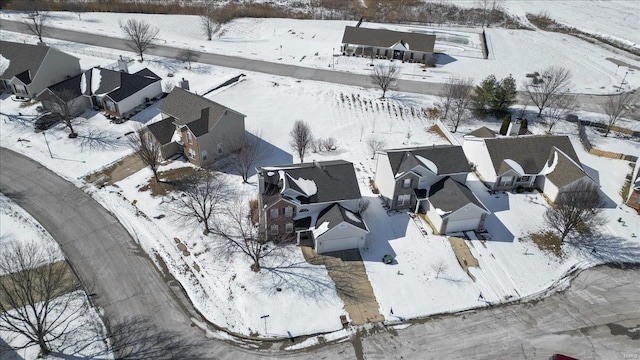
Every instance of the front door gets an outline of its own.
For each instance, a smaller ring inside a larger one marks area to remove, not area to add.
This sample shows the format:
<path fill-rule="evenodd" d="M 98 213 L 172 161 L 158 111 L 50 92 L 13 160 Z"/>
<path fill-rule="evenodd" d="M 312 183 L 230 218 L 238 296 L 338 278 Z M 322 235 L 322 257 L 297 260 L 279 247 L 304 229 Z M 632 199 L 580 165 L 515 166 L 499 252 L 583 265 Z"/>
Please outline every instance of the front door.
<path fill-rule="evenodd" d="M 403 59 L 404 55 L 404 51 L 398 50 L 394 50 L 393 55 L 393 59 Z"/>

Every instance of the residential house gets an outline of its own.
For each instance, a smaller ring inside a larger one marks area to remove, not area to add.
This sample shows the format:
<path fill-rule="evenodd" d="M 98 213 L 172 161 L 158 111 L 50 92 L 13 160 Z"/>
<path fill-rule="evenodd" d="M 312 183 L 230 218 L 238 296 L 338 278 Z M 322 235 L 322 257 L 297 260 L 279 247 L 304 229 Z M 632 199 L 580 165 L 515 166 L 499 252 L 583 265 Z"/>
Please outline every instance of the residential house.
<path fill-rule="evenodd" d="M 593 181 L 585 172 L 571 143 L 570 139 L 566 136 L 524 136 L 520 137 L 509 137 L 487 138 L 465 137 L 463 148 L 466 155 L 473 164 L 476 172 L 489 189 L 496 190 L 504 190 L 536 188 L 540 189 L 553 203 L 556 199 L 559 193 L 582 181 Z"/>
<path fill-rule="evenodd" d="M 78 58 L 45 45 L 33 45 L 4 41 L 0 41 L 0 90 L 11 92 L 17 96 L 27 98 L 33 98 L 46 87 L 80 74 L 81 70 Z"/>
<path fill-rule="evenodd" d="M 161 78 L 150 70 L 146 68 L 132 74 L 122 71 L 94 67 L 74 77 L 65 80 L 49 87 L 40 92 L 37 96 L 42 102 L 45 109 L 49 109 L 56 103 L 66 101 L 76 114 L 92 107 L 103 110 L 106 116 L 117 119 L 126 119 L 151 100 L 159 98 L 163 94 L 161 84 Z"/>
<path fill-rule="evenodd" d="M 345 55 L 357 55 L 361 56 L 394 59 L 405 61 L 425 63 L 430 60 L 433 54 L 436 37 L 434 34 L 428 34 L 416 32 L 403 32 L 377 28 L 356 27 L 346 26 L 343 34 L 341 52 Z"/>
<path fill-rule="evenodd" d="M 430 146 L 383 150 L 379 152 L 375 177 L 375 183 L 385 204 L 392 210 L 410 210 L 417 213 L 424 213 L 436 232 L 443 233 L 481 229 L 489 212 L 468 188 L 465 184 L 467 176 L 471 168 L 461 146 L 449 145 L 434 145 Z"/>
<path fill-rule="evenodd" d="M 259 186 L 258 206 L 261 232 L 267 239 L 276 241 L 295 240 L 297 244 L 313 246 L 318 253 L 324 253 L 364 247 L 369 230 L 358 211 L 358 206 L 361 196 L 353 164 L 342 160 L 317 162 L 258 168 Z"/>
<path fill-rule="evenodd" d="M 424 212 L 428 220 L 436 232 L 441 234 L 480 229 L 484 228 L 484 222 L 487 216 L 490 212 L 471 191 L 467 186 L 449 177 L 445 177 L 429 187 L 428 191 L 426 190 L 418 190 L 420 205 L 420 212 Z"/>
<path fill-rule="evenodd" d="M 244 123 L 245 115 L 206 98 L 192 93 L 177 86 L 159 105 L 163 120 L 171 121 L 179 132 L 184 155 L 189 161 L 198 166 L 206 166 L 227 155 L 241 148 L 245 137 L 245 127 Z"/>

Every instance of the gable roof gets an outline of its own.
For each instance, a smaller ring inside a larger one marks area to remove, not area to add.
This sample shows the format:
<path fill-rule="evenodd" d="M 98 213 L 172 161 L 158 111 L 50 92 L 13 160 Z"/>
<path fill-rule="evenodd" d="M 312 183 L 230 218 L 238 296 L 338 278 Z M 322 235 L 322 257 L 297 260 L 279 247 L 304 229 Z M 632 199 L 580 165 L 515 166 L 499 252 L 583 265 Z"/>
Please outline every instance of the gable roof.
<path fill-rule="evenodd" d="M 540 174 L 547 163 L 551 152 L 556 148 L 561 151 L 576 164 L 580 164 L 579 160 L 571 143 L 567 136 L 528 136 L 524 137 L 508 137 L 489 139 L 484 139 L 485 144 L 493 166 L 497 176 L 501 174 L 500 169 L 505 170 L 503 163 L 506 159 L 514 162 L 522 169 L 525 174 Z M 515 164 L 511 163 L 510 167 L 513 168 Z"/>
<path fill-rule="evenodd" d="M 410 171 L 416 166 L 420 165 L 429 169 L 438 175 L 444 175 L 470 172 L 470 166 L 468 161 L 461 146 L 453 145 L 434 145 L 430 146 L 384 150 L 388 157 L 394 176 Z"/>
<path fill-rule="evenodd" d="M 305 204 L 357 199 L 361 198 L 360 192 L 353 164 L 343 160 L 328 161 L 265 167 L 259 168 L 258 171 L 262 176 L 265 187 L 265 195 L 274 195 L 276 190 L 280 193 L 290 190 L 298 194 L 293 200 Z"/>
<path fill-rule="evenodd" d="M 10 79 L 15 76 L 25 84 L 30 84 L 42 64 L 45 57 L 49 51 L 59 51 L 44 45 L 34 45 L 19 43 L 4 41 L 0 41 L 0 55 L 8 61 L 8 65 L 4 71 L 0 74 L 0 78 L 5 79 Z M 77 59 L 71 55 L 63 53 L 68 56 Z"/>
<path fill-rule="evenodd" d="M 96 67 L 83 72 L 81 80 L 80 87 L 83 94 L 88 96 L 95 95 L 107 95 L 116 102 L 123 100 L 152 84 L 161 80 L 152 70 L 145 69 L 134 74 Z"/>
<path fill-rule="evenodd" d="M 479 138 L 495 138 L 497 134 L 496 132 L 484 126 L 481 127 L 473 131 L 466 134 L 465 136 L 473 136 Z"/>
<path fill-rule="evenodd" d="M 81 86 L 82 74 L 80 74 L 48 87 L 49 90 L 57 96 L 63 92 L 68 91 L 76 97 L 83 95 L 81 91 Z"/>
<path fill-rule="evenodd" d="M 166 118 L 162 120 L 151 124 L 146 126 L 148 130 L 156 139 L 161 145 L 165 145 L 171 142 L 176 129 L 172 118 Z"/>
<path fill-rule="evenodd" d="M 174 118 L 177 125 L 187 125 L 196 137 L 200 136 L 208 132 L 223 115 L 228 111 L 235 111 L 211 100 L 178 87 L 175 87 L 167 97 L 162 101 L 158 107 L 160 111 Z"/>
<path fill-rule="evenodd" d="M 547 179 L 548 179 L 559 188 L 570 184 L 586 176 L 588 176 L 582 168 L 561 151 L 554 147 L 554 149 L 550 154 L 547 163 L 547 168 L 554 168 L 550 173 L 546 174 Z"/>
<path fill-rule="evenodd" d="M 436 36 L 433 34 L 428 34 L 412 32 L 403 32 L 384 29 L 379 29 L 347 26 L 346 25 L 342 40 L 342 44 L 353 44 L 377 47 L 384 47 L 389 48 L 400 42 L 409 50 L 433 53 Z"/>
<path fill-rule="evenodd" d="M 320 226 L 324 223 L 327 223 L 327 230 L 331 229 L 344 222 L 348 223 L 365 231 L 369 231 L 361 217 L 361 216 L 348 210 L 336 203 L 334 203 L 320 212 L 316 222 L 316 227 Z"/>
<path fill-rule="evenodd" d="M 449 177 L 445 177 L 434 184 L 429 188 L 428 199 L 434 207 L 450 213 L 454 212 L 470 203 L 474 204 L 488 212 L 486 208 L 477 198 L 467 186 L 456 181 Z"/>

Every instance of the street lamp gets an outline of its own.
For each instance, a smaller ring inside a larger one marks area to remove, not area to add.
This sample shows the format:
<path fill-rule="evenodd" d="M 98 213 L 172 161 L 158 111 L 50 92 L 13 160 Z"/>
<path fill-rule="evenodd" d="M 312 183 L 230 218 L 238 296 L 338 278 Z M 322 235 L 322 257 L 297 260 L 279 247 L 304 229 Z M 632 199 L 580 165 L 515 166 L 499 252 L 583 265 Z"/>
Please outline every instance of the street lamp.
<path fill-rule="evenodd" d="M 619 91 L 622 91 L 622 88 L 625 82 L 626 77 L 629 71 L 628 69 L 625 73 L 625 74 L 621 82 L 619 89 Z"/>
<path fill-rule="evenodd" d="M 42 133 L 44 137 L 45 141 L 46 144 L 51 158 L 53 158 L 51 150 L 47 139 L 46 136 L 45 132 L 43 131 Z"/>
<path fill-rule="evenodd" d="M 335 68 L 335 48 L 332 48 L 332 68 L 336 69 Z"/>
<path fill-rule="evenodd" d="M 259 318 L 264 319 L 265 333 L 265 337 L 267 333 L 267 318 L 269 317 L 268 313 L 267 315 L 264 315 Z"/>

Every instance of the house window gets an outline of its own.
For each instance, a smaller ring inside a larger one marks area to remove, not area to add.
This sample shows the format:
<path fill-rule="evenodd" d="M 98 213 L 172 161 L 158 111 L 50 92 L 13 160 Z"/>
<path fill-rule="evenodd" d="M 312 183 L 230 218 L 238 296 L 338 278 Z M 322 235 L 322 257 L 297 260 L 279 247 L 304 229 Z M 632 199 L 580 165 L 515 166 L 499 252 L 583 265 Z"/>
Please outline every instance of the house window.
<path fill-rule="evenodd" d="M 502 176 L 501 178 L 500 176 L 499 186 L 501 187 L 505 187 L 512 186 L 514 182 L 515 178 L 514 176 Z"/>
<path fill-rule="evenodd" d="M 206 150 L 204 151 L 202 151 L 201 154 L 202 161 L 206 161 L 208 157 L 207 155 L 208 155 Z"/>
<path fill-rule="evenodd" d="M 191 133 L 188 129 L 186 133 L 187 142 L 190 144 L 194 143 L 193 142 Z"/>
<path fill-rule="evenodd" d="M 279 225 L 275 224 L 270 226 L 270 234 L 273 235 L 277 235 L 279 232 Z"/>
<path fill-rule="evenodd" d="M 405 188 L 410 188 L 411 186 L 411 180 L 409 177 L 408 179 L 404 179 L 403 181 L 402 188 L 407 189 Z"/>
<path fill-rule="evenodd" d="M 217 150 L 218 154 L 222 154 L 223 152 L 223 148 L 222 143 L 218 143 L 217 146 Z"/>
<path fill-rule="evenodd" d="M 285 216 L 288 217 L 292 217 L 293 215 L 293 207 L 289 206 L 285 208 Z"/>
<path fill-rule="evenodd" d="M 404 195 L 399 195 L 397 199 L 397 206 L 404 206 L 409 204 L 411 197 L 411 195 L 410 194 L 406 194 Z"/>
<path fill-rule="evenodd" d="M 293 223 L 287 223 L 285 226 L 285 230 L 287 233 L 291 233 L 295 230 L 294 229 Z"/>
<path fill-rule="evenodd" d="M 109 101 L 106 101 L 104 102 L 105 106 L 109 111 L 114 112 L 116 111 L 115 104 L 113 102 Z"/>
<path fill-rule="evenodd" d="M 15 93 L 17 94 L 26 95 L 27 93 L 26 86 L 20 85 L 14 85 Z"/>
<path fill-rule="evenodd" d="M 193 149 L 189 148 L 188 149 L 188 154 L 190 158 L 195 159 L 196 155 L 195 151 Z"/>
<path fill-rule="evenodd" d="M 276 209 L 271 209 L 270 212 L 270 217 L 273 219 L 275 219 L 279 217 L 279 209 L 275 208 Z"/>

